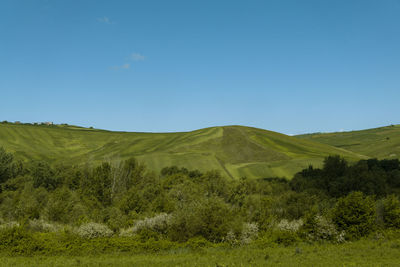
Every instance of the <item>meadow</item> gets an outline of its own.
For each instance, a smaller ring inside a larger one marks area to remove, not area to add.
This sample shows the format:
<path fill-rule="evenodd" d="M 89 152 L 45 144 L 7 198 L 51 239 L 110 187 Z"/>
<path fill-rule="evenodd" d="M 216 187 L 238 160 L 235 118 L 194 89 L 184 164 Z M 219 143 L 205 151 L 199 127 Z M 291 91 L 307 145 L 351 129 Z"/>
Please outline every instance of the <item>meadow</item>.
<path fill-rule="evenodd" d="M 293 246 L 267 246 L 263 248 L 251 246 L 236 248 L 205 248 L 197 250 L 185 249 L 176 249 L 151 253 L 126 253 L 79 256 L 45 256 L 23 257 L 0 257 L 0 266 L 400 266 L 400 240 L 388 240 L 365 239 L 341 244 L 300 244 Z"/>
<path fill-rule="evenodd" d="M 400 158 L 400 125 L 389 125 L 391 126 L 380 127 L 372 129 L 343 132 L 309 134 L 296 136 L 298 138 L 321 143 L 344 149 L 370 157 L 382 159 L 384 158 L 391 159 Z"/>
<path fill-rule="evenodd" d="M 249 178 L 282 177 L 290 178 L 293 174 L 310 165 L 321 166 L 324 158 L 330 155 L 340 155 L 350 160 L 358 160 L 368 157 L 361 154 L 332 146 L 261 129 L 239 126 L 212 127 L 189 132 L 161 133 L 116 132 L 66 125 L 40 125 L 5 123 L 0 123 L 0 146 L 13 153 L 18 158 L 24 160 L 42 160 L 53 163 L 62 162 L 70 164 L 91 164 L 109 160 L 124 160 L 130 157 L 134 157 L 148 166 L 151 170 L 158 172 L 163 168 L 169 166 L 175 166 L 204 171 L 212 169 L 218 170 L 227 177 L 237 179 L 245 176 Z"/>

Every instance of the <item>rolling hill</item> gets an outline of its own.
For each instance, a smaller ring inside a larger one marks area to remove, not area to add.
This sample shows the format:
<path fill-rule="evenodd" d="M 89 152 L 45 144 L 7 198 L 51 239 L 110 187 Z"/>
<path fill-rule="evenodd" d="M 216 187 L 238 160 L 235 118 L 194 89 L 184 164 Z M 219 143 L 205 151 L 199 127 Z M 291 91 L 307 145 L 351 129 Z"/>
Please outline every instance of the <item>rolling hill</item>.
<path fill-rule="evenodd" d="M 295 136 L 300 139 L 317 142 L 348 150 L 356 153 L 379 159 L 389 158 L 400 158 L 400 125 L 392 125 L 388 126 L 371 129 L 356 131 L 328 133 L 320 133 L 301 135 Z"/>
<path fill-rule="evenodd" d="M 293 137 L 275 132 L 250 127 L 236 126 L 212 127 L 189 132 L 162 133 L 117 132 L 62 125 L 36 125 L 0 123 L 0 145 L 10 152 L 14 152 L 17 158 L 25 160 L 45 160 L 51 162 L 62 162 L 74 164 L 83 164 L 105 160 L 125 159 L 132 156 L 145 163 L 151 170 L 158 171 L 166 166 L 176 165 L 190 169 L 208 170 L 213 169 L 220 170 L 224 175 L 234 178 L 245 176 L 251 178 L 269 177 L 276 176 L 290 178 L 294 173 L 311 164 L 319 166 L 325 156 L 338 154 L 350 160 L 355 160 L 367 157 L 355 152 L 348 151 L 343 148 L 308 140 L 305 138 Z"/>

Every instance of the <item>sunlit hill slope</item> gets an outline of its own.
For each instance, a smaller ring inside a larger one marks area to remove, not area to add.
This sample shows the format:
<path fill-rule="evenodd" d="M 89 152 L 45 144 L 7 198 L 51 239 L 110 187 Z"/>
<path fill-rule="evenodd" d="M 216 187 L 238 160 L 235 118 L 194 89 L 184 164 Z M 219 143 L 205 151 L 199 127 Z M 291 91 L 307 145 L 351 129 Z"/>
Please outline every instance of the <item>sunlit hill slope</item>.
<path fill-rule="evenodd" d="M 400 125 L 392 125 L 388 126 L 371 129 L 357 131 L 326 133 L 320 133 L 301 135 L 297 136 L 299 139 L 317 142 L 341 148 L 371 157 L 381 159 L 388 158 L 386 159 L 400 158 Z"/>
<path fill-rule="evenodd" d="M 151 170 L 158 171 L 166 166 L 176 165 L 190 169 L 196 169 L 205 170 L 216 169 L 228 177 L 237 178 L 244 176 L 251 178 L 276 177 L 277 176 L 290 178 L 294 173 L 311 164 L 320 165 L 324 157 L 335 154 L 339 154 L 351 160 L 355 160 L 366 157 L 356 150 L 352 152 L 337 146 L 311 141 L 306 138 L 293 137 L 270 131 L 254 128 L 238 126 L 212 127 L 189 132 L 162 133 L 117 132 L 62 125 L 34 125 L 4 123 L 0 125 L 0 145 L 10 152 L 14 152 L 17 157 L 24 160 L 44 160 L 52 162 L 62 162 L 76 164 L 96 163 L 105 160 L 125 159 L 132 156 L 145 163 Z"/>

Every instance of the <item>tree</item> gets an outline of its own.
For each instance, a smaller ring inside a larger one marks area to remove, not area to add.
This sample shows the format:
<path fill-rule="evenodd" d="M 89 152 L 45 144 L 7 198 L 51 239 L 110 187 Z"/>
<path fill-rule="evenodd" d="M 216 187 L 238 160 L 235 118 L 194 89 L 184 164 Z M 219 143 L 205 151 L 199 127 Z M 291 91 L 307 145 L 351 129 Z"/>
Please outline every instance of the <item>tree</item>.
<path fill-rule="evenodd" d="M 13 156 L 11 153 L 7 153 L 4 149 L 5 148 L 0 147 L 0 183 L 6 182 L 6 181 L 12 177 L 12 170 Z"/>
<path fill-rule="evenodd" d="M 92 186 L 92 193 L 93 191 L 95 197 L 105 206 L 106 206 L 111 204 L 112 190 L 112 169 L 110 164 L 105 162 L 102 164 L 94 169 L 92 179 L 93 179 Z"/>
<path fill-rule="evenodd" d="M 180 203 L 179 208 L 173 213 L 169 233 L 170 237 L 174 240 L 181 241 L 186 241 L 191 238 L 198 236 L 201 236 L 212 242 L 217 242 L 222 240 L 226 237 L 228 232 L 234 228 L 236 223 L 242 218 L 235 217 L 230 208 L 221 198 L 214 197 L 195 200 L 187 203 L 184 202 Z"/>
<path fill-rule="evenodd" d="M 58 183 L 58 182 L 55 176 L 55 173 L 49 164 L 41 161 L 42 162 L 38 162 L 34 163 L 31 172 L 33 180 L 33 184 L 34 188 L 43 187 L 48 190 L 53 190 L 57 187 Z"/>
<path fill-rule="evenodd" d="M 385 226 L 389 228 L 400 228 L 400 202 L 398 198 L 394 195 L 389 195 L 383 202 L 383 218 Z"/>
<path fill-rule="evenodd" d="M 332 220 L 337 226 L 339 230 L 344 230 L 346 233 L 346 237 L 350 239 L 356 239 L 366 235 L 373 231 L 375 227 L 375 217 L 376 219 L 375 202 L 372 197 L 366 196 L 361 192 L 353 192 L 346 196 L 339 199 L 336 204 L 332 211 Z"/>

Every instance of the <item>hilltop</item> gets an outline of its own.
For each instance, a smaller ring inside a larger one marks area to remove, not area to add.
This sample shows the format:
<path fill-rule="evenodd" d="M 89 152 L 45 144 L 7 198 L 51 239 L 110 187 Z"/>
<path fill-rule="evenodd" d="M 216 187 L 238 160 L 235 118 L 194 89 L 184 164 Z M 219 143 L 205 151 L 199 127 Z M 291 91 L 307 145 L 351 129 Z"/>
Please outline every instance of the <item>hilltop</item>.
<path fill-rule="evenodd" d="M 301 135 L 295 136 L 300 139 L 317 142 L 340 148 L 370 157 L 381 159 L 388 158 L 400 158 L 400 125 L 389 125 L 391 126 L 380 127 L 371 129 L 355 131 L 327 133 L 320 133 Z"/>
<path fill-rule="evenodd" d="M 160 133 L 117 132 L 66 125 L 35 125 L 3 123 L 0 126 L 0 146 L 11 152 L 15 153 L 16 157 L 25 160 L 45 160 L 53 163 L 60 162 L 76 164 L 83 164 L 97 162 L 104 160 L 122 160 L 132 156 L 145 163 L 151 170 L 158 171 L 164 167 L 175 165 L 192 169 L 206 170 L 213 169 L 219 170 L 228 177 L 237 178 L 244 176 L 251 178 L 269 177 L 276 176 L 290 178 L 294 173 L 311 164 L 319 166 L 327 155 L 338 154 L 350 160 L 366 158 L 357 152 L 348 151 L 342 148 L 287 135 L 261 129 L 241 126 L 228 126 L 207 128 L 188 132 Z"/>

